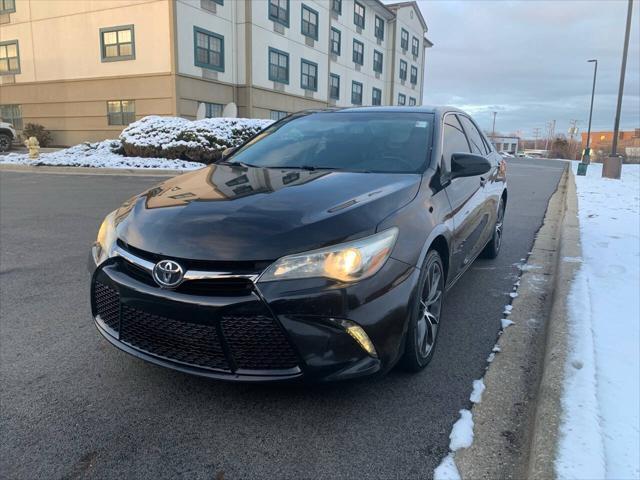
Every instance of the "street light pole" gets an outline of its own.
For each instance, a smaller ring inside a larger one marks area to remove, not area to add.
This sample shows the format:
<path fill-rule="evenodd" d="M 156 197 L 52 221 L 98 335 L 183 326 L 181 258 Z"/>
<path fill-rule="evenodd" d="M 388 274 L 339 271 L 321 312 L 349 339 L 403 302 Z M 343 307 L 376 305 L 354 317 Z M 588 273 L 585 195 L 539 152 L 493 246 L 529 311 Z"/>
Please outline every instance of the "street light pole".
<path fill-rule="evenodd" d="M 590 59 L 587 63 L 595 63 L 594 70 L 592 90 L 588 127 L 586 146 L 585 149 L 581 164 L 579 164 L 577 173 L 582 176 L 586 175 L 587 167 L 590 162 L 590 141 L 592 118 L 595 89 L 597 73 L 598 59 Z"/>
<path fill-rule="evenodd" d="M 602 173 L 602 177 L 615 178 L 619 179 L 621 175 L 622 160 L 617 154 L 617 149 L 618 141 L 622 99 L 623 95 L 626 65 L 627 58 L 630 32 L 632 13 L 633 0 L 629 0 L 628 5 L 625 35 L 619 87 L 615 120 L 614 127 L 614 133 L 611 154 L 604 160 Z"/>

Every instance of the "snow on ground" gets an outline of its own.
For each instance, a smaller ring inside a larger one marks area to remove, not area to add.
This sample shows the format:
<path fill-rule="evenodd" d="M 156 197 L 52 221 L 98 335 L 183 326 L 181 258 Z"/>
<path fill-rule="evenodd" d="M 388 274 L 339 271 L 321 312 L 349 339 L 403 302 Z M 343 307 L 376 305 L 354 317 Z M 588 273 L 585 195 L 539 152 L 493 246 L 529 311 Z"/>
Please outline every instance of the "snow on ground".
<path fill-rule="evenodd" d="M 433 475 L 434 480 L 461 480 L 461 477 L 455 463 L 453 453 L 449 453 L 435 470 Z"/>
<path fill-rule="evenodd" d="M 473 442 L 473 421 L 471 412 L 465 409 L 459 410 L 460 417 L 454 424 L 450 436 L 450 450 L 454 452 L 462 448 L 469 448 Z"/>
<path fill-rule="evenodd" d="M 11 153 L 0 156 L 0 164 L 16 164 L 38 166 L 45 165 L 56 166 L 111 168 L 148 169 L 163 169 L 190 170 L 202 168 L 204 164 L 189 161 L 154 158 L 126 157 L 112 152 L 112 148 L 119 146 L 119 142 L 115 140 L 106 140 L 98 143 L 84 143 L 65 149 L 49 153 L 44 153 L 36 160 L 29 159 L 28 154 Z"/>
<path fill-rule="evenodd" d="M 485 385 L 484 384 L 483 379 L 473 380 L 473 390 L 470 396 L 470 401 L 474 403 L 480 403 L 481 401 L 482 395 L 485 389 Z"/>
<path fill-rule="evenodd" d="M 562 404 L 563 410 L 560 445 L 556 461 L 556 471 L 560 479 L 636 479 L 640 478 L 640 260 L 640 165 L 623 165 L 622 180 L 601 179 L 601 164 L 591 164 L 585 177 L 576 176 L 580 233 L 583 255 L 582 264 L 573 282 L 569 299 L 569 348 Z"/>

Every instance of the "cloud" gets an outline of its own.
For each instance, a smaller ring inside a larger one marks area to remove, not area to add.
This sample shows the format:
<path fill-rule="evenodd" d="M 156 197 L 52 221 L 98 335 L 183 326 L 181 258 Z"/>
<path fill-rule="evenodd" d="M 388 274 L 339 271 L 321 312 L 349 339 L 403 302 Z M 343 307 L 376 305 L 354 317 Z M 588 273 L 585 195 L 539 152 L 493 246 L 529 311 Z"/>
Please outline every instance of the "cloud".
<path fill-rule="evenodd" d="M 429 27 L 428 37 L 436 46 L 426 51 L 425 82 L 423 104 L 451 104 L 470 112 L 485 129 L 491 126 L 493 111 L 497 111 L 496 130 L 507 133 L 521 130 L 529 136 L 536 127 L 544 128 L 546 121 L 557 120 L 556 132 L 566 132 L 570 120 L 577 119 L 579 128 L 587 129 L 593 70 L 593 64 L 586 61 L 591 58 L 599 59 L 593 122 L 593 130 L 613 130 L 627 8 L 627 2 L 623 0 L 581 1 L 418 1 Z M 635 1 L 620 128 L 631 129 L 640 127 L 640 2 Z"/>

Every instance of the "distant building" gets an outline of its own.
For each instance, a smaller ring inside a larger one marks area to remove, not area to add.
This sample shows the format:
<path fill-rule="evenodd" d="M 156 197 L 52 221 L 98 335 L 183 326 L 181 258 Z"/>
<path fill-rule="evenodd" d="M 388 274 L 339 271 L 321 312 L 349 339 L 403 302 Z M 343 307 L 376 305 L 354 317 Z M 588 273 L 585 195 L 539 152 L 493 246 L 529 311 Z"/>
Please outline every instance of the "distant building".
<path fill-rule="evenodd" d="M 618 153 L 628 158 L 629 161 L 637 162 L 640 161 L 640 127 L 634 130 L 620 131 L 618 138 Z M 595 160 L 600 160 L 611 153 L 614 135 L 614 131 L 591 131 L 590 147 L 592 151 L 591 157 Z M 583 132 L 581 135 L 582 151 L 586 148 L 587 133 Z"/>
<path fill-rule="evenodd" d="M 226 105 L 235 104 L 239 117 L 278 119 L 301 109 L 358 105 L 420 105 L 422 101 L 425 52 L 432 44 L 425 36 L 428 28 L 415 0 L 384 5 L 380 0 L 89 0 L 62 1 L 0 0 L 0 116 L 20 129 L 25 122 L 39 123 L 52 131 L 56 145 L 116 137 L 127 124 L 146 115 L 155 114 L 189 118 L 221 116 Z"/>
<path fill-rule="evenodd" d="M 519 144 L 519 137 L 511 136 L 502 137 L 500 136 L 496 136 L 494 137 L 490 136 L 491 141 L 494 146 L 499 153 L 503 151 L 508 153 L 515 154 L 518 152 Z"/>

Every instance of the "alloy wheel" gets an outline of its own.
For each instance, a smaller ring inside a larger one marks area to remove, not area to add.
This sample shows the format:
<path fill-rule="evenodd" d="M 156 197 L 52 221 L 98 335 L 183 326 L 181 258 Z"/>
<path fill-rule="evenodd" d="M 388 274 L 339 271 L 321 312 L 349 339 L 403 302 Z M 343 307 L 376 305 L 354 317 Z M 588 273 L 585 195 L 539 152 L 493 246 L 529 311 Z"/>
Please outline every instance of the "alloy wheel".
<path fill-rule="evenodd" d="M 429 264 L 426 278 L 420 302 L 420 309 L 417 323 L 416 336 L 417 350 L 422 358 L 428 358 L 434 347 L 437 336 L 441 313 L 444 278 L 441 263 L 434 261 Z"/>

